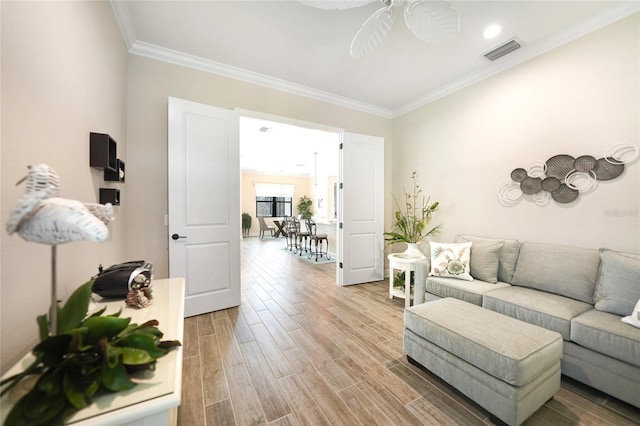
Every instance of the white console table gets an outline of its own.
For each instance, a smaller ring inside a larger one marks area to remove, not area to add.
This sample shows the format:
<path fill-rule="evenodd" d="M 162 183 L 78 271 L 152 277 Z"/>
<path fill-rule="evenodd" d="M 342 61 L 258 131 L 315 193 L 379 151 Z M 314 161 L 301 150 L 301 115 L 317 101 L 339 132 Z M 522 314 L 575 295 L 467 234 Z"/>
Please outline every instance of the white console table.
<path fill-rule="evenodd" d="M 133 389 L 121 392 L 105 394 L 95 398 L 93 403 L 67 420 L 67 424 L 87 426 L 109 425 L 163 426 L 177 424 L 177 408 L 180 404 L 181 398 L 182 370 L 182 346 L 173 349 L 165 356 L 157 360 L 155 372 L 147 372 Z M 159 320 L 158 328 L 164 333 L 162 340 L 179 340 L 183 342 L 185 283 L 183 278 L 153 280 L 152 285 L 154 301 L 151 306 L 141 309 L 127 307 L 123 300 L 103 299 L 89 307 L 91 311 L 107 307 L 105 314 L 110 314 L 122 309 L 121 317 L 132 317 L 132 323 L 140 324 L 153 319 Z M 33 360 L 33 356 L 28 354 L 5 374 L 3 378 L 20 373 Z M 0 402 L 0 420 L 3 424 L 12 406 L 5 395 Z"/>
<path fill-rule="evenodd" d="M 410 280 L 411 272 L 415 272 L 415 265 L 418 260 L 425 259 L 425 256 L 421 255 L 402 253 L 394 253 L 388 255 L 389 265 L 389 298 L 397 297 L 405 299 L 405 307 L 411 307 L 411 291 Z M 393 283 L 395 275 L 394 269 L 403 271 L 405 274 L 405 287 L 404 291 L 394 288 Z"/>

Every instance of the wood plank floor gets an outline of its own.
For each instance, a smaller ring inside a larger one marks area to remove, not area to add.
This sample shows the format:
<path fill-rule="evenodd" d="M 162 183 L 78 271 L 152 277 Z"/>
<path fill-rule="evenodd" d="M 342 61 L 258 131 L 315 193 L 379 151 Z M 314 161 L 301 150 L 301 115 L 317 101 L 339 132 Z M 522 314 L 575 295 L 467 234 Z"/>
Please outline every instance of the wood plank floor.
<path fill-rule="evenodd" d="M 177 420 L 181 426 L 210 425 L 475 425 L 500 423 L 486 411 L 431 374 L 408 363 L 402 351 L 403 301 L 387 299 L 387 280 L 342 288 L 335 285 L 335 264 L 312 265 L 283 251 L 285 240 L 247 238 L 242 241 L 242 303 L 238 307 L 185 319 L 182 402 Z M 561 390 L 527 421 L 525 425 L 640 425 L 640 410 L 614 399 L 563 376 Z"/>

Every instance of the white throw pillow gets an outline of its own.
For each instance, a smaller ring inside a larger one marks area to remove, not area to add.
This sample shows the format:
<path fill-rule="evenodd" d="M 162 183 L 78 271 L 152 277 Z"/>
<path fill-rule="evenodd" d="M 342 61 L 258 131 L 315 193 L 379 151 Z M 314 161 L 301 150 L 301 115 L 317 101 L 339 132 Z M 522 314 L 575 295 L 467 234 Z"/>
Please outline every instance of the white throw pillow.
<path fill-rule="evenodd" d="M 457 244 L 438 243 L 430 242 L 431 254 L 431 269 L 429 273 L 430 276 L 447 277 L 460 279 L 470 281 L 474 280 L 470 273 L 470 258 L 472 242 Z"/>
<path fill-rule="evenodd" d="M 639 299 L 637 303 L 635 306 L 631 315 L 626 317 L 622 317 L 621 321 L 636 327 L 640 328 L 640 301 Z"/>

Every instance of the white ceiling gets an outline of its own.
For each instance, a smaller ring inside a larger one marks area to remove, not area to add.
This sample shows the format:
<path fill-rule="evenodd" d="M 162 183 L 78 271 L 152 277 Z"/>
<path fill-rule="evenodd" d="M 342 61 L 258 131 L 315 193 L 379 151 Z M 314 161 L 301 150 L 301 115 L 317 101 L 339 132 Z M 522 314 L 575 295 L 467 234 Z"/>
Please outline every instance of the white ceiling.
<path fill-rule="evenodd" d="M 362 59 L 353 59 L 349 53 L 351 40 L 364 21 L 382 5 L 379 1 L 347 10 L 320 10 L 294 0 L 222 1 L 131 1 L 111 0 L 111 5 L 130 52 L 262 85 L 390 118 L 398 116 L 638 11 L 640 2 L 611 0 L 527 1 L 449 1 L 460 15 L 460 32 L 456 40 L 440 44 L 430 44 L 417 39 L 407 28 L 400 12 L 389 35 L 378 48 Z M 482 55 L 514 37 L 524 44 L 523 48 L 494 62 L 487 61 Z M 496 39 L 486 40 L 481 35 L 486 26 L 497 23 L 504 28 Z M 275 164 L 276 158 L 260 157 L 258 162 Z M 243 150 L 243 161 L 256 162 Z M 308 162 L 308 154 L 296 162 Z M 272 152 L 284 152 L 285 148 L 274 148 Z"/>
<path fill-rule="evenodd" d="M 275 122 L 267 120 L 241 116 L 240 121 L 240 149 L 241 153 L 240 162 L 243 171 L 263 173 L 276 175 L 325 176 L 337 176 L 339 161 L 339 135 L 336 133 L 306 128 L 290 124 Z"/>
<path fill-rule="evenodd" d="M 434 99 L 612 22 L 639 10 L 639 1 L 583 1 L 450 1 L 460 16 L 460 33 L 455 41 L 439 44 L 429 44 L 418 39 L 410 33 L 399 14 L 389 36 L 376 50 L 361 60 L 352 59 L 349 52 L 351 40 L 362 24 L 381 4 L 377 2 L 346 10 L 320 10 L 294 0 L 226 1 L 113 1 L 112 5 L 126 41 L 132 53 L 154 57 L 266 85 L 390 117 L 406 112 Z M 525 44 L 524 48 L 493 63 L 483 58 L 482 54 L 516 36 Z M 482 37 L 483 28 L 494 22 L 503 25 L 502 34 L 490 41 Z"/>

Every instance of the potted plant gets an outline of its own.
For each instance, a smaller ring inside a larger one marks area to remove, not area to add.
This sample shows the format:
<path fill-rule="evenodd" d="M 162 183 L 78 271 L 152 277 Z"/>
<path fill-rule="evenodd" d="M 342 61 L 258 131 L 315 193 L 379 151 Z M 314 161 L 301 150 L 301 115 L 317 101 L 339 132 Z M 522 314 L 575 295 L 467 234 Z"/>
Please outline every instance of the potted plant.
<path fill-rule="evenodd" d="M 312 216 L 311 205 L 312 207 L 312 200 L 305 195 L 303 195 L 299 200 L 297 205 L 297 209 L 298 213 L 302 219 L 306 220 L 311 218 Z"/>
<path fill-rule="evenodd" d="M 405 287 L 405 273 L 406 272 L 403 271 L 395 273 L 393 281 L 393 287 L 395 288 L 399 288 L 403 291 L 405 290 L 404 285 Z M 411 271 L 410 274 L 410 285 L 412 286 L 414 285 L 414 281 L 415 275 L 413 271 Z"/>
<path fill-rule="evenodd" d="M 163 334 L 158 328 L 158 320 L 150 320 L 140 325 L 131 323 L 131 318 L 120 318 L 120 312 L 110 315 L 103 315 L 105 308 L 89 315 L 88 311 L 94 280 L 92 279 L 74 291 L 63 307 L 57 306 L 57 334 L 49 335 L 51 319 L 46 314 L 38 317 L 41 342 L 33 348 L 34 361 L 23 372 L 5 379 L 0 383 L 3 395 L 24 379 L 33 378 L 33 386 L 15 403 L 4 423 L 8 425 L 18 424 L 41 425 L 63 424 L 64 420 L 92 403 L 95 396 L 105 392 L 116 392 L 130 389 L 137 385 L 131 379 L 137 371 L 154 370 L 157 359 L 167 354 L 170 349 L 180 345 L 179 341 L 161 341 Z"/>
<path fill-rule="evenodd" d="M 250 228 L 251 228 L 252 218 L 248 213 L 242 213 L 242 224 L 243 236 L 248 236 Z"/>
<path fill-rule="evenodd" d="M 416 182 L 416 172 L 412 172 L 411 178 L 413 181 L 413 188 L 412 192 L 405 192 L 405 199 L 404 206 L 400 205 L 394 196 L 394 201 L 396 206 L 396 210 L 394 215 L 395 219 L 392 226 L 392 231 L 384 233 L 386 245 L 389 245 L 402 242 L 407 243 L 408 247 L 406 253 L 421 253 L 417 247 L 417 244 L 427 238 L 436 236 L 440 230 L 440 225 L 429 228 L 432 219 L 432 215 L 437 209 L 439 204 L 437 201 L 430 203 L 430 197 L 425 198 L 422 194 L 422 190 Z"/>

